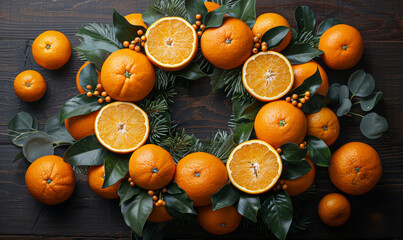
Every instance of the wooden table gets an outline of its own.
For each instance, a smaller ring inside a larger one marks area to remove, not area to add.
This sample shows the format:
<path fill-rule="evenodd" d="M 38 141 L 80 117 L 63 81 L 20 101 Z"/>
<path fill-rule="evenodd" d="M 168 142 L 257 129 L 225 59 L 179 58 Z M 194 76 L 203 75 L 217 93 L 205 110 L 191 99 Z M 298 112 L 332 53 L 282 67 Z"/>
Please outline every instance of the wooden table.
<path fill-rule="evenodd" d="M 145 11 L 148 1 L 119 0 L 107 1 L 95 0 L 47 1 L 11 0 L 0 2 L 0 132 L 0 239 L 35 239 L 39 236 L 62 239 L 82 238 L 111 239 L 129 238 L 130 230 L 123 222 L 117 200 L 108 200 L 102 199 L 92 192 L 87 183 L 86 176 L 77 176 L 77 185 L 73 196 L 65 203 L 55 206 L 46 206 L 34 200 L 26 190 L 24 178 L 25 172 L 29 165 L 26 160 L 12 161 L 19 148 L 12 145 L 7 135 L 7 123 L 12 116 L 20 111 L 26 111 L 36 116 L 42 129 L 47 118 L 58 113 L 63 103 L 77 93 L 75 85 L 75 75 L 82 63 L 74 51 L 69 62 L 59 70 L 51 71 L 39 67 L 33 60 L 30 47 L 37 35 L 46 30 L 58 30 L 67 35 L 74 47 L 79 42 L 75 34 L 81 25 L 90 22 L 112 23 L 112 11 L 114 7 L 122 14 Z M 294 238 L 315 239 L 333 238 L 337 239 L 376 238 L 403 238 L 403 119 L 402 76 L 403 61 L 402 21 L 400 14 L 403 10 L 401 2 L 397 0 L 376 1 L 372 0 L 328 1 L 257 0 L 257 13 L 276 12 L 285 16 L 295 28 L 293 16 L 294 10 L 298 5 L 308 5 L 316 12 L 318 21 L 328 18 L 337 18 L 348 24 L 355 26 L 361 33 L 365 42 L 364 56 L 358 66 L 351 70 L 339 72 L 326 69 L 330 82 L 346 83 L 349 75 L 358 68 L 363 68 L 374 76 L 376 83 L 376 90 L 384 92 L 384 98 L 376 108 L 377 112 L 389 120 L 389 129 L 382 138 L 375 140 L 366 139 L 359 131 L 359 119 L 345 117 L 341 118 L 341 133 L 337 142 L 332 146 L 332 151 L 349 141 L 360 141 L 370 144 L 380 153 L 384 169 L 382 179 L 373 190 L 363 196 L 347 196 L 352 206 L 352 214 L 350 219 L 344 226 L 337 228 L 328 227 L 321 222 L 317 215 L 317 205 L 321 197 L 330 192 L 339 192 L 330 182 L 326 169 L 318 168 L 315 183 L 319 192 L 307 202 L 302 210 L 302 215 L 311 217 L 310 229 L 299 234 Z M 227 122 L 231 113 L 231 103 L 223 93 L 212 94 L 208 79 L 192 82 L 187 90 L 180 87 L 173 108 L 173 119 L 183 128 L 201 138 L 209 137 L 218 129 L 227 129 Z M 48 89 L 44 99 L 34 103 L 26 103 L 17 98 L 13 90 L 13 80 L 18 73 L 28 69 L 38 70 L 47 81 Z M 179 227 L 168 231 L 167 238 L 209 239 L 213 237 L 197 227 Z M 239 239 L 264 238 L 260 235 L 244 228 L 240 228 L 234 234 L 219 239 Z"/>

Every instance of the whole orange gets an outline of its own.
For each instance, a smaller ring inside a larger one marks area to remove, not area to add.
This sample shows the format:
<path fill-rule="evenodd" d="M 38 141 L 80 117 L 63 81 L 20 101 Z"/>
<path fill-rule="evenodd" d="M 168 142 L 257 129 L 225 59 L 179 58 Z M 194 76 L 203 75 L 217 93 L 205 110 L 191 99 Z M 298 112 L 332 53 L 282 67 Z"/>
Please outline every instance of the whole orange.
<path fill-rule="evenodd" d="M 254 43 L 252 31 L 250 29 L 242 20 L 232 17 L 225 17 L 221 26 L 216 28 L 210 28 L 205 30 L 201 38 L 201 49 L 204 56 L 207 60 L 217 67 L 224 69 L 231 69 L 242 65 L 248 58 L 251 54 Z"/>
<path fill-rule="evenodd" d="M 156 222 L 156 223 L 168 221 L 174 218 L 170 215 L 169 215 L 164 206 L 155 206 L 154 204 L 152 211 L 147 220 L 151 222 Z"/>
<path fill-rule="evenodd" d="M 307 130 L 307 135 L 312 135 L 317 137 L 321 139 L 329 146 L 333 144 L 337 139 L 339 135 L 340 130 L 340 126 L 339 121 L 335 113 L 330 109 L 324 106 L 320 111 L 306 116 L 308 129 Z"/>
<path fill-rule="evenodd" d="M 142 188 L 146 189 L 155 190 L 160 189 L 167 185 L 173 178 L 175 173 L 175 163 L 172 157 L 169 152 L 162 148 L 156 145 L 152 144 L 148 144 L 141 147 L 134 151 L 130 158 L 129 163 L 129 170 L 130 176 L 135 184 Z"/>
<path fill-rule="evenodd" d="M 340 194 L 336 193 L 330 193 L 323 197 L 320 202 L 318 207 L 318 211 L 320 219 L 327 225 L 335 227 L 343 225 L 349 218 L 351 213 L 351 206 L 347 198 Z"/>
<path fill-rule="evenodd" d="M 147 25 L 143 22 L 142 18 L 142 14 L 138 13 L 134 13 L 130 14 L 125 16 L 125 17 L 128 22 L 133 25 L 137 25 L 142 26 L 146 28 L 147 28 Z"/>
<path fill-rule="evenodd" d="M 87 92 L 81 87 L 81 86 L 79 82 L 79 76 L 81 72 L 82 69 L 87 66 L 90 62 L 88 61 L 84 63 L 80 68 L 77 73 L 76 78 L 76 85 L 78 90 L 80 94 L 85 93 Z M 100 85 L 101 81 L 101 74 L 99 70 L 97 70 L 98 76 L 98 82 Z M 96 89 L 91 89 L 94 90 Z"/>
<path fill-rule="evenodd" d="M 305 158 L 311 166 L 312 168 L 308 173 L 295 179 L 289 180 L 283 180 L 284 182 L 287 186 L 286 192 L 291 196 L 298 195 L 306 191 L 313 183 L 315 176 L 315 166 L 309 157 L 310 156 L 306 156 Z"/>
<path fill-rule="evenodd" d="M 329 84 L 327 75 L 325 71 L 316 61 L 312 60 L 310 61 L 302 64 L 292 65 L 293 70 L 294 74 L 294 83 L 292 89 L 292 90 L 301 85 L 305 80 L 311 76 L 319 69 L 319 72 L 322 79 L 322 83 L 316 93 L 325 96 L 327 96 Z"/>
<path fill-rule="evenodd" d="M 46 82 L 43 77 L 39 72 L 32 70 L 27 70 L 18 74 L 14 81 L 14 89 L 17 96 L 22 100 L 28 102 L 33 102 L 38 100 L 42 98 L 46 92 L 47 86 Z"/>
<path fill-rule="evenodd" d="M 261 15 L 257 18 L 255 23 L 252 29 L 254 36 L 257 36 L 259 32 L 262 36 L 263 36 L 265 32 L 275 27 L 282 26 L 284 26 L 290 28 L 290 30 L 279 45 L 272 49 L 271 50 L 275 51 L 280 52 L 286 48 L 290 42 L 291 40 L 291 27 L 288 21 L 282 16 L 276 13 L 266 13 Z"/>
<path fill-rule="evenodd" d="M 193 199 L 194 206 L 203 206 L 211 203 L 211 196 L 217 192 L 222 186 L 228 182 L 228 175 L 224 163 L 216 157 L 208 153 L 202 152 L 196 152 L 187 155 L 178 162 L 174 179 L 178 186 L 184 190 L 185 190 L 189 198 Z"/>
<path fill-rule="evenodd" d="M 147 96 L 151 91 L 154 85 L 155 79 L 155 72 L 153 66 L 145 55 L 141 53 L 128 49 L 121 49 L 112 53 L 105 61 L 102 67 L 101 73 L 102 85 L 103 87 L 110 97 L 116 100 L 123 101 L 136 102 L 141 100 Z"/>
<path fill-rule="evenodd" d="M 214 2 L 211 2 L 205 1 L 204 4 L 206 7 L 208 12 L 214 11 L 214 10 L 218 9 L 221 5 Z"/>
<path fill-rule="evenodd" d="M 69 59 L 71 55 L 72 48 L 69 40 L 63 33 L 56 31 L 45 31 L 37 37 L 34 41 L 32 45 L 32 51 L 33 57 L 36 63 L 41 66 L 45 68 L 50 70 L 54 70 L 59 68 L 66 64 Z"/>
<path fill-rule="evenodd" d="M 353 195 L 360 195 L 366 193 L 374 187 L 380 179 L 382 174 L 382 167 L 380 158 L 377 152 L 370 146 L 364 143 L 358 142 L 350 142 L 340 147 L 332 156 L 330 165 L 328 169 L 330 178 L 333 184 L 338 188 L 344 192 Z"/>
<path fill-rule="evenodd" d="M 72 194 L 75 187 L 75 175 L 72 166 L 64 161 L 61 157 L 53 155 L 48 155 L 37 159 L 30 165 L 26 172 L 25 177 L 26 186 L 32 197 L 41 202 L 48 205 L 54 205 L 66 201 Z"/>
<path fill-rule="evenodd" d="M 363 39 L 361 35 L 357 29 L 351 26 L 344 24 L 341 24 L 333 26 L 324 32 L 320 39 L 318 48 L 324 52 L 321 57 L 327 66 L 333 69 L 340 70 L 350 69 L 358 63 L 362 56 L 364 51 L 364 44 Z"/>
<path fill-rule="evenodd" d="M 105 169 L 104 165 L 100 165 L 98 166 L 91 166 L 88 170 L 88 181 L 89 185 L 94 192 L 100 196 L 104 198 L 110 199 L 114 199 L 119 197 L 118 192 L 119 187 L 121 180 L 120 180 L 113 185 L 109 187 L 105 188 L 102 188 L 104 182 L 105 174 Z"/>
<path fill-rule="evenodd" d="M 198 220 L 202 228 L 208 232 L 215 235 L 221 235 L 230 233 L 237 229 L 241 221 L 242 217 L 235 208 L 233 205 L 229 206 L 213 211 L 211 205 L 207 205 L 197 209 L 198 216 Z"/>
<path fill-rule="evenodd" d="M 85 115 L 76 116 L 69 118 L 65 120 L 65 124 L 66 128 L 72 137 L 76 140 L 82 139 L 83 138 L 87 136 L 95 134 L 95 120 L 99 112 L 99 110 Z"/>
<path fill-rule="evenodd" d="M 305 136 L 307 129 L 307 122 L 304 113 L 298 108 L 283 100 L 277 100 L 267 104 L 260 109 L 255 119 L 254 128 L 258 139 L 262 140 L 277 148 L 286 143 L 296 143 L 298 144 L 302 142 Z"/>

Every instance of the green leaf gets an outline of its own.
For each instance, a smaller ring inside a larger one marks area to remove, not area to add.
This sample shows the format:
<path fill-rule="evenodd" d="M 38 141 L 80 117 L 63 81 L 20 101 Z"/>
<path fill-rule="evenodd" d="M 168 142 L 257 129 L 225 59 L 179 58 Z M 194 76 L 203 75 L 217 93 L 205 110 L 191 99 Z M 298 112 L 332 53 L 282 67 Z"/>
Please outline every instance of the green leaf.
<path fill-rule="evenodd" d="M 175 182 L 171 181 L 166 187 L 168 193 L 173 195 L 174 194 L 179 194 L 183 192 L 183 191 Z"/>
<path fill-rule="evenodd" d="M 213 93 L 217 91 L 222 89 L 225 85 L 225 78 L 226 70 L 218 68 L 214 68 L 213 73 L 209 75 L 210 79 L 211 79 L 210 83 L 212 87 L 212 91 Z"/>
<path fill-rule="evenodd" d="M 315 113 L 319 111 L 328 104 L 330 103 L 330 100 L 327 98 L 319 94 L 314 94 L 316 95 L 311 96 L 309 101 L 306 101 L 305 105 L 304 103 L 301 109 L 304 113 Z"/>
<path fill-rule="evenodd" d="M 144 226 L 148 217 L 152 211 L 153 205 L 152 197 L 147 194 L 146 191 L 142 191 L 132 200 L 123 202 L 121 206 L 121 211 L 126 224 L 137 234 L 140 236 L 142 236 Z"/>
<path fill-rule="evenodd" d="M 212 196 L 212 205 L 213 211 L 229 206 L 233 205 L 239 200 L 240 196 L 240 191 L 234 187 L 231 183 L 227 183 L 217 192 Z"/>
<path fill-rule="evenodd" d="M 341 104 L 336 113 L 336 114 L 338 117 L 342 116 L 346 114 L 351 110 L 352 104 L 350 100 L 351 99 L 345 98 L 344 98 L 341 103 Z"/>
<path fill-rule="evenodd" d="M 349 92 L 349 88 L 345 85 L 341 85 L 339 91 L 339 105 L 342 104 L 343 100 L 347 98 L 348 100 L 350 95 Z"/>
<path fill-rule="evenodd" d="M 60 112 L 60 123 L 61 123 L 68 118 L 76 116 L 88 114 L 94 112 L 98 110 L 107 104 L 106 102 L 101 103 L 103 104 L 98 103 L 98 98 L 94 97 L 89 97 L 84 93 L 83 93 L 72 98 L 65 102 Z"/>
<path fill-rule="evenodd" d="M 255 0 L 242 0 L 244 1 L 240 1 L 234 2 L 236 3 L 232 5 L 230 10 L 227 15 L 235 17 L 243 21 L 251 28 L 252 28 L 255 22 L 256 18 L 256 9 L 255 4 L 256 6 Z"/>
<path fill-rule="evenodd" d="M 152 1 L 148 6 L 147 10 L 142 15 L 142 19 L 145 24 L 149 27 L 150 26 L 159 19 L 165 17 L 166 17 L 163 11 L 162 11 L 154 6 L 153 7 Z"/>
<path fill-rule="evenodd" d="M 306 136 L 306 140 L 308 144 L 308 150 L 309 156 L 313 162 L 314 163 L 319 166 L 323 167 L 327 167 L 330 165 L 331 153 L 327 145 L 319 138 L 315 136 Z"/>
<path fill-rule="evenodd" d="M 91 63 L 90 63 L 82 69 L 79 76 L 79 83 L 82 89 L 83 89 L 87 92 L 91 91 L 86 88 L 89 84 L 91 87 L 91 89 L 95 90 L 98 82 L 98 73 L 96 69 L 95 64 Z"/>
<path fill-rule="evenodd" d="M 184 214 L 197 214 L 193 207 L 193 200 L 189 198 L 188 197 L 185 191 L 181 190 L 183 191 L 179 194 L 165 194 L 164 196 L 164 200 L 166 203 L 166 208 L 173 211 Z"/>
<path fill-rule="evenodd" d="M 18 160 L 24 158 L 23 150 L 20 150 L 18 154 L 14 157 L 13 163 Z"/>
<path fill-rule="evenodd" d="M 303 94 L 307 91 L 310 91 L 311 95 L 314 95 L 321 85 L 322 83 L 322 79 L 319 70 L 319 68 L 318 67 L 314 74 L 309 77 L 305 80 L 304 80 L 302 84 L 293 90 L 291 91 L 289 95 L 296 94 L 298 95 Z"/>
<path fill-rule="evenodd" d="M 366 97 L 371 94 L 374 90 L 375 86 L 375 81 L 373 77 L 369 74 L 364 71 L 364 70 L 360 69 L 351 74 L 348 81 L 348 86 L 351 92 L 354 96 L 362 97 Z"/>
<path fill-rule="evenodd" d="M 36 118 L 30 114 L 26 112 L 19 112 L 10 119 L 12 120 L 9 121 L 7 126 L 10 139 L 13 143 L 14 144 L 20 147 L 22 147 L 25 141 L 24 138 L 31 134 L 29 133 L 37 132 L 38 126 L 38 122 Z M 21 138 L 23 133 L 25 133 L 23 138 Z"/>
<path fill-rule="evenodd" d="M 334 106 L 338 106 L 339 104 L 339 90 L 341 85 L 338 83 L 334 83 L 329 86 L 329 87 L 327 96 L 330 101 L 330 104 Z"/>
<path fill-rule="evenodd" d="M 310 44 L 306 43 L 303 44 L 295 44 L 291 45 L 285 49 L 282 53 L 290 62 L 292 64 L 300 64 L 305 63 L 316 57 L 319 57 L 324 52 L 316 48 L 313 48 Z"/>
<path fill-rule="evenodd" d="M 200 78 L 208 76 L 208 75 L 203 72 L 195 62 L 191 62 L 188 66 L 181 70 L 172 72 L 175 76 L 183 77 L 184 78 L 190 80 L 196 80 Z"/>
<path fill-rule="evenodd" d="M 261 206 L 259 197 L 256 195 L 247 194 L 242 192 L 241 191 L 239 200 L 237 204 L 236 203 L 236 208 L 239 213 L 246 218 L 256 223 L 257 221 L 257 214 Z"/>
<path fill-rule="evenodd" d="M 66 128 L 64 124 L 60 124 L 59 118 L 60 119 L 59 115 L 55 115 L 47 119 L 45 126 L 45 132 L 54 138 L 60 141 L 68 142 L 72 143 L 75 141 L 69 133 Z"/>
<path fill-rule="evenodd" d="M 207 29 L 208 28 L 220 27 L 222 25 L 223 19 L 225 14 L 230 11 L 230 8 L 224 4 L 217 9 L 213 11 L 207 13 L 204 19 L 205 28 Z"/>
<path fill-rule="evenodd" d="M 261 213 L 263 222 L 268 226 L 271 231 L 277 238 L 281 240 L 285 240 L 292 222 L 293 216 L 293 206 L 290 198 L 285 191 L 279 191 L 272 195 L 271 195 L 266 199 L 262 205 Z"/>
<path fill-rule="evenodd" d="M 278 26 L 273 28 L 272 28 L 265 32 L 262 37 L 262 42 L 267 42 L 267 45 L 268 49 L 271 49 L 279 45 L 290 30 L 291 29 L 285 26 Z"/>
<path fill-rule="evenodd" d="M 307 155 L 307 149 L 305 148 L 301 148 L 295 143 L 286 143 L 281 146 L 281 154 L 280 152 L 281 159 L 286 161 L 296 163 L 300 161 Z"/>
<path fill-rule="evenodd" d="M 147 29 L 145 27 L 131 24 L 126 20 L 126 18 L 121 15 L 114 8 L 113 17 L 113 24 L 116 31 L 116 36 L 118 40 L 122 43 L 125 41 L 129 41 L 129 42 L 133 40 L 137 37 L 141 37 L 137 33 L 138 30 L 142 30 L 144 34 L 145 33 Z"/>
<path fill-rule="evenodd" d="M 106 188 L 111 186 L 113 185 L 120 180 L 127 174 L 128 170 L 128 165 L 130 157 L 130 154 L 121 155 L 112 153 L 106 157 L 104 163 L 105 171 L 105 175 L 103 184 L 102 188 Z"/>
<path fill-rule="evenodd" d="M 38 132 L 35 134 L 31 135 L 28 139 L 23 145 L 23 146 L 22 150 L 25 157 L 31 163 L 41 157 L 54 154 L 53 142 L 50 136 L 43 132 Z"/>
<path fill-rule="evenodd" d="M 64 161 L 74 166 L 87 166 L 100 165 L 104 164 L 104 159 L 111 153 L 100 144 L 95 135 L 91 135 L 81 139 L 68 148 L 63 157 Z"/>
<path fill-rule="evenodd" d="M 119 184 L 118 194 L 120 198 L 120 205 L 124 202 L 129 200 L 134 196 L 138 195 L 142 189 L 136 186 L 135 187 L 131 187 L 128 181 L 122 181 L 120 185 Z"/>
<path fill-rule="evenodd" d="M 360 125 L 360 129 L 363 135 L 368 138 L 371 139 L 376 139 L 382 136 L 382 135 L 388 128 L 388 124 L 387 120 L 383 117 L 375 113 L 369 113 L 362 118 Z"/>
<path fill-rule="evenodd" d="M 156 223 L 147 221 L 145 224 L 143 231 L 143 235 L 142 237 L 138 236 L 135 232 L 131 231 L 134 236 L 136 240 L 163 240 L 165 235 L 165 231 L 164 231 L 169 222 L 168 221 L 164 222 Z"/>
<path fill-rule="evenodd" d="M 341 24 L 343 22 L 337 19 L 331 18 L 325 20 L 320 23 L 317 31 L 317 35 L 321 35 L 328 29 L 336 25 Z"/>
<path fill-rule="evenodd" d="M 361 99 L 360 102 L 361 109 L 364 111 L 369 111 L 373 109 L 378 102 L 379 102 L 383 95 L 383 92 L 379 91 L 380 92 L 374 92 L 370 94 L 370 95 L 366 97 Z"/>
<path fill-rule="evenodd" d="M 185 6 L 187 11 L 187 15 L 190 23 L 193 24 L 197 21 L 195 17 L 197 14 L 201 14 L 202 17 L 205 17 L 207 13 L 207 9 L 205 5 L 204 6 L 204 1 L 185 0 Z"/>
<path fill-rule="evenodd" d="M 254 122 L 249 122 L 245 123 L 240 123 L 236 124 L 233 140 L 236 144 L 239 144 L 248 140 L 249 140 L 250 137 L 252 133 L 254 125 Z"/>
<path fill-rule="evenodd" d="M 316 27 L 316 20 L 314 12 L 307 6 L 300 6 L 295 9 L 295 19 L 300 33 L 305 32 L 314 32 Z"/>
<path fill-rule="evenodd" d="M 289 179 L 287 180 L 295 179 L 304 175 L 311 171 L 312 168 L 310 164 L 303 158 L 296 162 L 293 162 L 283 161 L 283 169 L 281 177 L 281 179 Z"/>
<path fill-rule="evenodd" d="M 234 118 L 235 122 L 238 122 L 244 120 L 254 120 L 257 114 L 261 108 L 264 104 L 265 103 L 255 100 L 251 101 L 253 102 L 248 101 L 244 101 L 237 99 L 233 101 L 232 107 L 234 114 Z"/>

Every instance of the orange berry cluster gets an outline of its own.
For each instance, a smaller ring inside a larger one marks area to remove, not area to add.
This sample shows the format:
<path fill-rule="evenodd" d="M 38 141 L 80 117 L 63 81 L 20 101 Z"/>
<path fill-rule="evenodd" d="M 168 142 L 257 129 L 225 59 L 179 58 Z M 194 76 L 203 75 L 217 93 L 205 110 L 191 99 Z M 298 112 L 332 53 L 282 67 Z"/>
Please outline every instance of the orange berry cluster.
<path fill-rule="evenodd" d="M 255 43 L 254 46 L 254 48 L 252 50 L 253 53 L 255 54 L 259 52 L 259 48 L 263 51 L 265 52 L 268 51 L 267 42 L 263 42 L 261 41 L 262 35 L 261 33 L 258 33 L 253 39 Z"/>
<path fill-rule="evenodd" d="M 110 96 L 108 96 L 107 92 L 103 90 L 102 86 L 101 84 L 97 84 L 96 90 L 92 92 L 87 92 L 87 97 L 90 97 L 95 96 L 99 97 L 98 101 L 101 105 L 104 101 L 107 102 L 111 102 L 111 100 Z M 91 85 L 87 85 L 86 88 L 87 90 L 91 90 Z"/>
<path fill-rule="evenodd" d="M 201 32 L 205 29 L 205 25 L 200 22 L 202 21 L 200 21 L 202 17 L 201 14 L 196 14 L 195 18 L 196 18 L 197 21 L 191 26 L 197 31 L 197 35 L 200 37 L 201 37 L 203 32 Z"/>
<path fill-rule="evenodd" d="M 283 189 L 281 190 L 286 190 L 288 187 L 288 185 L 284 183 L 284 182 L 283 180 L 279 180 L 277 184 L 272 188 L 275 192 L 276 191 Z"/>
<path fill-rule="evenodd" d="M 160 207 L 158 206 L 163 206 L 163 208 L 166 204 L 166 203 L 163 199 L 162 193 L 166 193 L 167 192 L 166 188 L 161 189 L 163 190 L 158 191 L 148 190 L 148 195 L 151 196 L 152 196 L 153 204 L 155 206 Z"/>
<path fill-rule="evenodd" d="M 290 97 L 286 97 L 286 101 L 292 103 L 292 105 L 299 107 L 297 108 L 302 108 L 303 104 L 305 104 L 310 98 L 311 93 L 308 91 L 307 90 L 304 94 L 300 95 L 294 94 Z"/>
<path fill-rule="evenodd" d="M 137 37 L 132 41 L 129 44 L 129 41 L 125 41 L 123 42 L 123 46 L 127 48 L 127 47 L 131 50 L 135 50 L 136 52 L 140 52 L 141 49 L 140 46 L 143 47 L 145 46 L 146 38 L 142 30 L 138 30 L 137 33 L 137 34 L 142 37 Z"/>

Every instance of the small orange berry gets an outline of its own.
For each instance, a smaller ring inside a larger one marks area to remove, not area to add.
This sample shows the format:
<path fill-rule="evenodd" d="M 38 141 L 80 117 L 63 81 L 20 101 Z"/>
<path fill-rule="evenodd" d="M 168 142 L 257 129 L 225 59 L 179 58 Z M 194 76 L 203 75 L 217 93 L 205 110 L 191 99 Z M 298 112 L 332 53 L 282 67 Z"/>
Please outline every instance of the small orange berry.
<path fill-rule="evenodd" d="M 253 38 L 254 42 L 259 42 L 259 38 L 256 36 Z"/>
<path fill-rule="evenodd" d="M 291 97 L 286 97 L 286 101 L 289 102 L 291 102 Z"/>
<path fill-rule="evenodd" d="M 203 23 L 201 26 L 200 24 L 200 29 L 203 30 L 205 29 L 205 25 Z"/>
<path fill-rule="evenodd" d="M 310 91 L 306 91 L 305 94 L 305 96 L 309 96 L 308 97 L 311 95 Z"/>
<path fill-rule="evenodd" d="M 262 51 L 266 52 L 268 50 L 267 46 L 262 46 L 261 50 L 262 48 Z"/>
<path fill-rule="evenodd" d="M 98 96 L 99 95 L 99 91 L 94 91 L 94 94 L 93 92 L 94 96 Z"/>
<path fill-rule="evenodd" d="M 298 108 L 302 108 L 303 104 L 301 103 L 299 103 L 297 104 Z"/>
<path fill-rule="evenodd" d="M 300 98 L 300 102 L 302 103 L 306 103 L 306 102 L 305 98 Z"/>
<path fill-rule="evenodd" d="M 198 26 L 195 24 L 193 24 L 192 27 L 196 30 L 198 30 Z"/>
<path fill-rule="evenodd" d="M 136 37 L 134 41 L 134 43 L 138 43 L 141 42 L 141 38 L 140 37 Z"/>
<path fill-rule="evenodd" d="M 262 35 L 261 33 L 257 33 L 256 37 L 257 36 L 259 39 L 263 36 Z"/>
<path fill-rule="evenodd" d="M 154 191 L 153 190 L 149 190 L 148 193 L 149 196 L 153 196 L 154 195 Z"/>
<path fill-rule="evenodd" d="M 145 46 L 145 42 L 141 42 L 141 46 L 144 47 Z"/>
<path fill-rule="evenodd" d="M 166 187 L 165 189 L 164 187 L 162 190 L 162 193 L 166 193 L 167 191 Z"/>
<path fill-rule="evenodd" d="M 164 206 L 166 206 L 166 202 L 164 201 L 162 202 L 162 206 L 166 207 Z"/>
<path fill-rule="evenodd" d="M 87 97 L 92 97 L 93 95 L 93 93 L 91 92 L 87 92 Z"/>
<path fill-rule="evenodd" d="M 123 44 L 124 47 L 128 47 L 130 43 L 128 42 L 130 41 L 124 41 Z"/>
<path fill-rule="evenodd" d="M 280 190 L 282 187 L 279 183 L 276 187 L 277 190 Z"/>
<path fill-rule="evenodd" d="M 152 197 L 153 201 L 157 201 L 158 199 L 159 198 L 155 195 Z"/>
<path fill-rule="evenodd" d="M 130 182 L 130 186 L 133 187 L 135 186 L 135 183 L 134 182 Z"/>
<path fill-rule="evenodd" d="M 253 50 L 252 50 L 255 55 L 258 51 L 258 49 L 257 48 L 253 48 Z"/>
<path fill-rule="evenodd" d="M 143 35 L 143 31 L 141 29 L 137 31 L 138 36 L 139 35 Z"/>
<path fill-rule="evenodd" d="M 132 182 L 132 178 L 128 178 L 128 182 Z"/>
<path fill-rule="evenodd" d="M 283 186 L 282 184 L 282 189 L 285 190 L 289 187 L 287 186 L 289 185 L 285 184 Z"/>
<path fill-rule="evenodd" d="M 141 40 L 143 41 L 147 41 L 145 40 L 147 39 L 145 35 L 143 35 L 142 37 L 141 35 Z"/>
<path fill-rule="evenodd" d="M 306 96 L 304 97 L 307 102 L 310 98 L 311 97 Z"/>
<path fill-rule="evenodd" d="M 135 45 L 134 44 L 130 44 L 129 47 L 130 50 L 134 50 L 135 49 Z"/>
<path fill-rule="evenodd" d="M 256 48 L 260 48 L 260 43 L 255 43 L 254 47 Z"/>
<path fill-rule="evenodd" d="M 292 101 L 292 105 L 296 106 L 297 105 L 297 101 Z"/>
<path fill-rule="evenodd" d="M 302 142 L 299 146 L 301 148 L 305 148 L 305 146 Z"/>
<path fill-rule="evenodd" d="M 104 101 L 104 99 L 103 98 L 99 98 L 98 101 L 98 103 L 102 104 Z"/>
<path fill-rule="evenodd" d="M 111 99 L 108 95 L 105 99 L 106 102 L 111 102 Z"/>
<path fill-rule="evenodd" d="M 153 206 L 157 205 L 156 204 L 155 200 L 154 202 L 153 200 Z"/>
<path fill-rule="evenodd" d="M 280 179 L 282 180 L 279 180 L 279 183 L 277 184 L 282 185 L 285 183 L 284 180 Z"/>
<path fill-rule="evenodd" d="M 279 154 L 280 153 L 282 152 L 281 148 L 277 148 L 276 150 Z"/>
<path fill-rule="evenodd" d="M 102 97 L 106 97 L 107 95 L 107 94 L 104 90 L 101 94 Z"/>
<path fill-rule="evenodd" d="M 261 43 L 262 47 L 265 46 L 267 47 L 267 42 L 263 42 Z"/>
<path fill-rule="evenodd" d="M 197 19 L 195 20 L 200 20 L 202 16 L 200 15 L 202 14 L 196 14 L 195 18 Z"/>
<path fill-rule="evenodd" d="M 200 38 L 202 35 L 202 31 L 198 31 L 197 34 Z"/>
<path fill-rule="evenodd" d="M 162 205 L 163 201 L 164 200 L 160 199 L 156 202 L 160 204 L 158 205 Z"/>
<path fill-rule="evenodd" d="M 97 84 L 96 90 L 97 89 L 98 90 L 102 89 L 102 85 L 101 84 Z"/>
<path fill-rule="evenodd" d="M 91 85 L 87 85 L 86 88 L 88 90 L 90 90 L 92 88 Z"/>
<path fill-rule="evenodd" d="M 196 23 L 194 23 L 198 26 L 201 26 L 201 22 L 200 21 L 196 21 Z"/>
<path fill-rule="evenodd" d="M 306 147 L 307 143 L 306 140 L 305 142 L 304 140 L 303 143 Z"/>
<path fill-rule="evenodd" d="M 158 201 L 157 203 L 156 201 L 155 206 L 159 207 L 160 205 Z"/>
<path fill-rule="evenodd" d="M 292 96 L 292 100 L 293 98 L 294 100 L 298 98 L 298 95 L 297 94 L 293 94 Z"/>
<path fill-rule="evenodd" d="M 141 49 L 140 46 L 135 46 L 134 50 L 137 52 L 140 52 Z"/>

